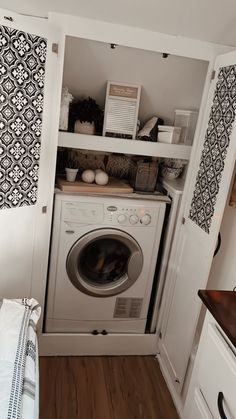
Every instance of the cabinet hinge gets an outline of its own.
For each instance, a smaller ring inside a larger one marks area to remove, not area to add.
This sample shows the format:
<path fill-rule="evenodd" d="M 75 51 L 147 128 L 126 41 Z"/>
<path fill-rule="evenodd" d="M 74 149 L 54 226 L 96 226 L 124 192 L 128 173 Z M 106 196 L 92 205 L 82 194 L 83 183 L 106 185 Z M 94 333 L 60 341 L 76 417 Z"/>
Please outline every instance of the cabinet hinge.
<path fill-rule="evenodd" d="M 43 214 L 47 213 L 47 206 L 43 206 L 42 208 L 42 212 Z"/>
<path fill-rule="evenodd" d="M 162 338 L 162 332 L 160 330 L 158 335 L 161 340 Z"/>
<path fill-rule="evenodd" d="M 211 76 L 211 80 L 214 80 L 215 78 L 216 72 L 217 71 L 213 70 Z"/>
<path fill-rule="evenodd" d="M 59 45 L 56 43 L 52 43 L 52 52 L 58 54 Z"/>
<path fill-rule="evenodd" d="M 13 18 L 10 16 L 4 16 L 4 19 L 9 21 L 12 22 L 13 22 Z"/>
<path fill-rule="evenodd" d="M 184 225 L 186 221 L 185 217 L 182 217 L 182 224 Z"/>

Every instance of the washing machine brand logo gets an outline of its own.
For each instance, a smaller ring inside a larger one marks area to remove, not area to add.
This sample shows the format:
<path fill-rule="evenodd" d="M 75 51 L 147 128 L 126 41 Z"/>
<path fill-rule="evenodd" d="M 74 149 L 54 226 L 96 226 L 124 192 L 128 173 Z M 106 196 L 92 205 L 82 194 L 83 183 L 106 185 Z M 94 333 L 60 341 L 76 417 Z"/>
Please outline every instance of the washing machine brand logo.
<path fill-rule="evenodd" d="M 107 210 L 113 212 L 117 211 L 118 208 L 115 206 L 109 206 L 108 205 Z"/>

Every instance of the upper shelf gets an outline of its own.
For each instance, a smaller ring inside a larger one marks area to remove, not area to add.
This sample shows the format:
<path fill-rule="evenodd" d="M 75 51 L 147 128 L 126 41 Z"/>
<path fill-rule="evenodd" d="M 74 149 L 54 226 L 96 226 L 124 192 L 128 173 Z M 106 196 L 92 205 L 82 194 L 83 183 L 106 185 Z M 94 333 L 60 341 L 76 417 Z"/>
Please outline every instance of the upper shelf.
<path fill-rule="evenodd" d="M 62 147 L 108 152 L 129 154 L 132 155 L 137 155 L 158 157 L 175 158 L 184 159 L 188 160 L 190 158 L 191 146 L 180 144 L 169 144 L 157 142 L 151 142 L 136 140 L 131 140 L 116 138 L 72 133 L 60 131 L 59 136 L 58 145 Z"/>

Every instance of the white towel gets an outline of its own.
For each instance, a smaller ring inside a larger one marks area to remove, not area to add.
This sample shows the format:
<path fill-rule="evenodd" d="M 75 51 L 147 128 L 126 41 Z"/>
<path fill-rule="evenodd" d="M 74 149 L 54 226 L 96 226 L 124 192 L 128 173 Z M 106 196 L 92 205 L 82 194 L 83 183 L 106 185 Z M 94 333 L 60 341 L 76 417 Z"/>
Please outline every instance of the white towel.
<path fill-rule="evenodd" d="M 41 311 L 40 307 L 37 301 L 33 299 L 11 300 L 3 299 L 0 305 L 0 419 L 38 419 L 38 356 L 36 327 Z"/>

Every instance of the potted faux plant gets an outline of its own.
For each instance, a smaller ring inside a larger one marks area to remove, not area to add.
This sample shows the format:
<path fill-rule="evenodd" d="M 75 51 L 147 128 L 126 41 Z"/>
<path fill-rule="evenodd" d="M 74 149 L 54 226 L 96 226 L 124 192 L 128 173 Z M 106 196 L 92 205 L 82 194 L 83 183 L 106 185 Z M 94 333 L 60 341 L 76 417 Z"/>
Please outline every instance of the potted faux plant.
<path fill-rule="evenodd" d="M 95 132 L 99 132 L 102 128 L 103 116 L 103 112 L 98 105 L 95 100 L 89 97 L 85 99 L 78 99 L 73 101 L 71 105 L 70 110 L 71 123 L 74 124 L 74 132 L 88 134 L 95 134 Z"/>
<path fill-rule="evenodd" d="M 74 182 L 76 178 L 78 171 L 78 163 L 75 161 L 71 159 L 68 159 L 66 165 L 65 170 L 66 176 L 66 180 L 69 182 Z"/>

